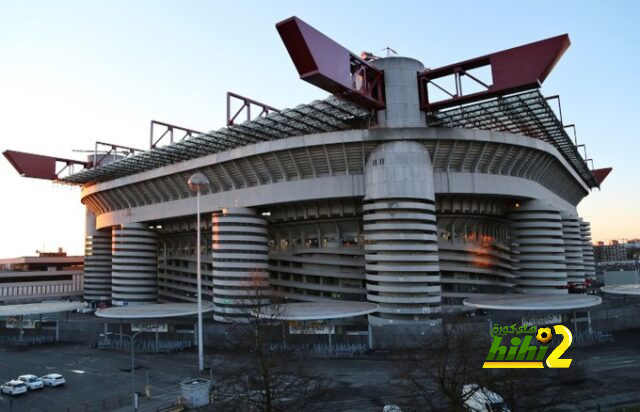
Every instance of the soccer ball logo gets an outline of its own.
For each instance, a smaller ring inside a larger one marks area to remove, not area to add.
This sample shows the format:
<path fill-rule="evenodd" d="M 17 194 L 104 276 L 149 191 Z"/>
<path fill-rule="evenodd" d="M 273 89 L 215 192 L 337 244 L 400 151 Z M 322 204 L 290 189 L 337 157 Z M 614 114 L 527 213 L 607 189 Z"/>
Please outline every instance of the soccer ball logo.
<path fill-rule="evenodd" d="M 537 333 L 536 338 L 541 344 L 545 345 L 549 343 L 553 337 L 553 335 L 551 331 L 551 328 L 547 327 L 542 327 L 538 329 Z"/>

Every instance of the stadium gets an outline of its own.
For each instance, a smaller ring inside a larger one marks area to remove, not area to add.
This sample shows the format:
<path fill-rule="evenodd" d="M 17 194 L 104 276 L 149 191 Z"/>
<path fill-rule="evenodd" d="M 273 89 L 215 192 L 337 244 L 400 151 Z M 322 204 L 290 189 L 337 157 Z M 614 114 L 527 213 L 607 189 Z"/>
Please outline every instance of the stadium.
<path fill-rule="evenodd" d="M 148 151 L 97 141 L 95 152 L 87 162 L 6 150 L 4 154 L 21 175 L 81 186 L 81 201 L 87 208 L 84 300 L 98 304 L 130 306 L 161 302 L 196 302 L 196 255 L 201 255 L 203 299 L 214 304 L 213 318 L 227 322 L 242 319 L 265 288 L 290 302 L 369 302 L 378 305 L 368 317 L 370 325 L 421 325 L 439 318 L 443 312 L 462 310 L 464 299 L 495 294 L 563 295 L 595 277 L 590 225 L 577 214 L 577 204 L 604 180 L 611 169 L 594 169 L 572 127 L 563 122 L 557 96 L 545 97 L 539 88 L 571 43 L 567 34 L 441 67 L 428 69 L 413 57 L 356 55 L 294 16 L 275 25 L 301 79 L 330 92 L 328 98 L 281 110 L 232 93 L 228 93 L 227 127 L 205 133 L 153 120 Z M 209 185 L 201 192 L 190 191 L 186 181 L 197 172 L 205 175 Z M 200 210 L 202 243 L 196 244 L 196 206 Z M 248 120 L 237 122 L 243 113 Z"/>

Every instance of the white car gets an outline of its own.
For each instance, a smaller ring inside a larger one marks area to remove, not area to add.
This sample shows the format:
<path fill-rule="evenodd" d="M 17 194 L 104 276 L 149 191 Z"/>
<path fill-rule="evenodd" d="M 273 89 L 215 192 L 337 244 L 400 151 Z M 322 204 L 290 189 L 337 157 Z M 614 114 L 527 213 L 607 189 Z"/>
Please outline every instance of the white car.
<path fill-rule="evenodd" d="M 13 396 L 25 393 L 27 392 L 27 387 L 25 383 L 21 381 L 17 380 L 12 380 L 7 382 L 0 386 L 1 393 L 11 395 Z"/>
<path fill-rule="evenodd" d="M 40 378 L 45 386 L 53 387 L 65 384 L 66 381 L 62 375 L 54 373 L 50 374 L 45 375 Z"/>
<path fill-rule="evenodd" d="M 496 393 L 489 390 L 489 389 L 480 387 L 476 384 L 468 384 L 463 386 L 462 391 L 462 396 L 464 401 L 464 405 L 465 410 L 475 412 L 510 412 L 507 406 L 506 406 L 502 397 Z"/>
<path fill-rule="evenodd" d="M 17 380 L 24 382 L 29 390 L 32 390 L 39 389 L 43 388 L 43 382 L 41 379 L 34 375 L 30 374 L 25 374 L 27 375 L 22 375 L 17 378 Z"/>

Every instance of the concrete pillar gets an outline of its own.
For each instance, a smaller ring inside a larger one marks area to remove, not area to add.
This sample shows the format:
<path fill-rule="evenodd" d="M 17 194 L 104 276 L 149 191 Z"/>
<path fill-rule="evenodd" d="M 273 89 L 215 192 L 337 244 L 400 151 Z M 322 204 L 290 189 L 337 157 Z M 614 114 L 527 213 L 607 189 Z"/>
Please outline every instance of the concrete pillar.
<path fill-rule="evenodd" d="M 440 282 L 432 167 L 428 151 L 422 144 L 412 141 L 395 141 L 381 144 L 370 155 L 366 165 L 365 178 L 365 196 L 363 206 L 363 216 L 365 243 L 365 267 L 367 286 L 367 299 L 380 305 L 379 312 L 369 316 L 369 321 L 375 324 L 411 324 L 427 322 L 435 313 L 440 313 Z"/>
<path fill-rule="evenodd" d="M 157 234 L 142 223 L 128 223 L 112 228 L 112 305 L 121 306 L 139 305 L 157 302 L 157 271 Z"/>
<path fill-rule="evenodd" d="M 537 200 L 523 201 L 520 207 L 511 214 L 514 242 L 516 283 L 519 290 L 526 293 L 543 294 L 567 294 L 567 270 L 564 245 L 562 218 L 560 212 L 545 201 Z"/>
<path fill-rule="evenodd" d="M 576 213 L 566 211 L 561 212 L 562 220 L 563 237 L 565 253 L 565 260 L 567 268 L 567 280 L 569 284 L 574 283 L 583 283 L 585 280 L 585 276 L 583 260 L 583 248 L 580 229 L 580 222 Z"/>
<path fill-rule="evenodd" d="M 111 301 L 111 263 L 112 259 L 111 246 L 111 229 L 96 230 L 96 217 L 87 207 L 86 212 L 85 237 L 85 251 L 83 285 L 84 301 L 96 303 Z"/>
<path fill-rule="evenodd" d="M 585 221 L 580 217 L 580 234 L 582 242 L 583 263 L 585 272 L 585 278 L 589 280 L 595 280 L 595 265 L 593 247 L 591 235 L 590 223 Z"/>
<path fill-rule="evenodd" d="M 212 216 L 212 246 L 214 317 L 217 321 L 230 322 L 246 320 L 247 314 L 252 309 L 268 302 L 268 244 L 267 221 L 253 209 L 247 208 L 229 208 L 218 212 L 214 212 Z"/>
<path fill-rule="evenodd" d="M 374 66 L 384 71 L 386 108 L 377 112 L 379 126 L 384 127 L 426 127 L 425 113 L 419 108 L 419 94 L 417 76 L 418 72 L 424 71 L 423 63 L 411 58 L 395 56 L 375 60 L 370 63 Z"/>

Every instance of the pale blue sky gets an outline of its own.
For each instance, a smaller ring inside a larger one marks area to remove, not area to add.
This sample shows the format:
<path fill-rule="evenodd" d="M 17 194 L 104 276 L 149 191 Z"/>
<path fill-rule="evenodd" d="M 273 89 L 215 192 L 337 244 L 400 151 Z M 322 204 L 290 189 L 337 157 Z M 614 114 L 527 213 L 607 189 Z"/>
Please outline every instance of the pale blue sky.
<path fill-rule="evenodd" d="M 91 149 L 95 139 L 146 148 L 150 118 L 202 130 L 222 127 L 225 119 L 225 94 L 228 89 L 282 108 L 324 97 L 323 91 L 300 81 L 274 27 L 276 22 L 295 14 L 356 53 L 366 50 L 381 54 L 384 46 L 420 60 L 430 68 L 568 32 L 573 44 L 544 84 L 543 94 L 561 94 L 565 123 L 576 123 L 580 141 L 586 143 L 597 167 L 614 166 L 614 171 L 603 185 L 580 204 L 579 211 L 591 222 L 595 240 L 640 237 L 640 220 L 637 216 L 640 191 L 637 181 L 638 148 L 635 120 L 640 116 L 638 72 L 640 56 L 639 2 L 533 1 L 444 2 L 440 1 L 297 2 L 129 1 L 1 1 L 0 10 L 0 150 L 11 149 L 67 157 L 82 158 L 71 149 Z M 62 245 L 74 254 L 83 252 L 84 212 L 79 200 L 79 189 L 19 177 L 5 160 L 0 158 L 1 206 L 0 215 L 0 257 L 30 254 L 44 245 L 48 250 Z"/>

